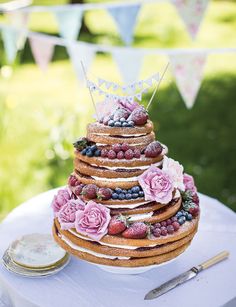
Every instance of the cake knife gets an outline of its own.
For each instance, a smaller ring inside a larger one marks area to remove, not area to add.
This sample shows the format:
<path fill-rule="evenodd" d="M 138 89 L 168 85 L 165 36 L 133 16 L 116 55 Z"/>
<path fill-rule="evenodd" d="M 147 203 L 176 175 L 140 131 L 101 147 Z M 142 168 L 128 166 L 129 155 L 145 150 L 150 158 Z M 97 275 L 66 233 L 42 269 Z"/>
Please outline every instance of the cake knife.
<path fill-rule="evenodd" d="M 144 298 L 146 300 L 150 300 L 158 297 L 172 289 L 185 282 L 195 277 L 200 272 L 205 269 L 206 269 L 215 264 L 225 259 L 229 256 L 229 252 L 228 251 L 224 251 L 206 261 L 199 265 L 192 268 L 186 272 L 183 273 L 177 276 L 158 287 L 148 292 Z"/>

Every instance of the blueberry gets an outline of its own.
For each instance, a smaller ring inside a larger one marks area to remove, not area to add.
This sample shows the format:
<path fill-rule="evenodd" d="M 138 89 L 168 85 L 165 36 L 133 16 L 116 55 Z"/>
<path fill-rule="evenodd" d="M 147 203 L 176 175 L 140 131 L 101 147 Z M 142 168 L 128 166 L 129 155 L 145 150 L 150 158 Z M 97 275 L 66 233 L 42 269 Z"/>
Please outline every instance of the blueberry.
<path fill-rule="evenodd" d="M 127 122 L 123 122 L 122 125 L 122 127 L 128 127 L 128 123 Z"/>
<path fill-rule="evenodd" d="M 181 217 L 183 215 L 181 211 L 178 211 L 176 215 L 177 218 Z"/>
<path fill-rule="evenodd" d="M 139 193 L 140 189 L 140 187 L 139 186 L 136 186 L 132 187 L 131 191 L 134 193 Z"/>
<path fill-rule="evenodd" d="M 124 122 L 127 120 L 123 117 L 122 118 L 121 117 L 119 121 L 123 123 Z"/>
<path fill-rule="evenodd" d="M 189 213 L 186 217 L 187 220 L 190 221 L 192 220 L 192 214 Z"/>
<path fill-rule="evenodd" d="M 93 153 L 91 149 L 88 149 L 86 152 L 86 156 L 91 157 L 93 156 Z"/>
<path fill-rule="evenodd" d="M 93 145 L 89 148 L 94 152 L 97 150 L 97 146 L 95 145 Z"/>
<path fill-rule="evenodd" d="M 112 193 L 112 199 L 118 199 L 118 194 L 116 193 Z"/>
<path fill-rule="evenodd" d="M 136 198 L 134 199 L 138 198 L 139 194 L 137 193 L 133 193 L 132 196 L 132 198 Z"/>
<path fill-rule="evenodd" d="M 124 200 L 125 198 L 125 194 L 124 193 L 120 193 L 118 197 L 120 201 L 121 200 Z"/>
<path fill-rule="evenodd" d="M 132 198 L 132 195 L 129 193 L 126 194 L 126 199 L 128 200 Z"/>
<path fill-rule="evenodd" d="M 144 192 L 143 191 L 139 191 L 139 197 L 143 197 L 144 196 Z"/>
<path fill-rule="evenodd" d="M 109 126 L 113 127 L 114 125 L 114 120 L 109 120 L 108 122 L 108 126 Z"/>
<path fill-rule="evenodd" d="M 180 225 L 184 224 L 186 220 L 185 216 L 182 216 L 178 218 L 178 222 Z"/>
<path fill-rule="evenodd" d="M 123 189 L 125 190 L 122 190 L 122 193 L 127 194 L 127 190 Z"/>
<path fill-rule="evenodd" d="M 118 194 L 122 193 L 122 189 L 120 188 L 115 188 L 115 192 Z"/>
<path fill-rule="evenodd" d="M 133 121 L 129 121 L 128 124 L 131 128 L 132 127 L 134 126 L 134 122 Z"/>
<path fill-rule="evenodd" d="M 122 126 L 121 122 L 117 121 L 114 123 L 115 128 L 116 127 L 121 127 Z"/>
<path fill-rule="evenodd" d="M 131 194 L 132 193 L 131 189 L 128 189 L 127 192 Z"/>
<path fill-rule="evenodd" d="M 86 155 L 86 153 L 87 149 L 85 147 L 81 152 L 82 155 Z"/>
<path fill-rule="evenodd" d="M 97 149 L 94 153 L 95 156 L 97 157 L 101 156 L 101 150 Z"/>

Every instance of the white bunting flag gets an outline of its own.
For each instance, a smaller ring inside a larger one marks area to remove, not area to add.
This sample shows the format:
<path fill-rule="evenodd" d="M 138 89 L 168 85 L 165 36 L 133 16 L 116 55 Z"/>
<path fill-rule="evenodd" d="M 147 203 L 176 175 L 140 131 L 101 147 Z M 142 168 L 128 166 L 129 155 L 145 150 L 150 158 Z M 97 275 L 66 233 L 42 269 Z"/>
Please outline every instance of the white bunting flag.
<path fill-rule="evenodd" d="M 189 54 L 183 53 L 169 56 L 172 69 L 174 75 L 176 80 L 177 86 L 185 103 L 188 108 L 192 108 L 199 90 L 203 76 L 204 67 L 206 62 L 207 55 L 203 53 L 193 54 Z"/>
<path fill-rule="evenodd" d="M 122 77 L 125 84 L 133 83 L 138 79 L 143 60 L 143 56 L 144 56 L 142 52 L 133 52 L 135 51 L 128 49 L 129 50 L 115 49 L 112 53 L 113 57 L 118 67 Z"/>
<path fill-rule="evenodd" d="M 51 60 L 53 56 L 54 50 L 54 45 L 52 41 L 48 39 L 43 38 L 39 36 L 31 36 L 29 40 L 31 48 L 32 53 L 35 60 L 35 61 L 40 68 L 41 70 L 45 72 L 47 70 L 48 64 Z"/>
<path fill-rule="evenodd" d="M 104 80 L 100 78 L 98 78 L 98 85 L 101 86 L 105 83 L 105 80 Z"/>
<path fill-rule="evenodd" d="M 18 50 L 22 50 L 24 47 L 26 39 L 27 33 L 28 24 L 29 18 L 29 14 L 28 12 L 20 11 L 14 11 L 6 13 L 6 15 L 9 21 L 10 25 L 17 29 L 19 29 L 17 41 L 17 48 Z"/>
<path fill-rule="evenodd" d="M 138 4 L 134 4 L 134 5 L 126 7 L 128 6 L 119 6 L 108 8 L 108 11 L 111 15 L 115 21 L 119 32 L 122 39 L 125 43 L 126 45 L 130 45 L 132 43 L 133 39 L 133 35 L 136 24 L 138 14 L 140 9 L 140 5 Z"/>
<path fill-rule="evenodd" d="M 57 19 L 60 33 L 63 38 L 71 40 L 76 40 L 80 30 L 83 15 L 83 11 L 80 8 L 76 7 L 78 8 L 65 9 L 60 11 L 56 11 L 55 13 L 56 19 Z"/>
<path fill-rule="evenodd" d="M 6 60 L 7 58 L 8 63 L 13 63 L 16 57 L 17 51 L 17 41 L 19 36 L 19 32 L 12 28 L 5 27 L 3 28 L 2 29 L 2 37 L 5 51 L 6 55 Z"/>
<path fill-rule="evenodd" d="M 74 68 L 77 76 L 78 80 L 82 81 L 86 81 L 85 78 L 81 63 L 82 62 L 87 73 L 94 58 L 95 54 L 95 50 L 91 45 L 81 42 L 72 42 L 67 44 L 67 50 Z"/>
<path fill-rule="evenodd" d="M 142 93 L 138 93 L 134 96 L 140 101 L 142 100 Z"/>
<path fill-rule="evenodd" d="M 194 39 L 198 32 L 201 23 L 208 4 L 208 0 L 172 0 L 172 1 L 176 8 L 186 27 L 190 36 Z"/>

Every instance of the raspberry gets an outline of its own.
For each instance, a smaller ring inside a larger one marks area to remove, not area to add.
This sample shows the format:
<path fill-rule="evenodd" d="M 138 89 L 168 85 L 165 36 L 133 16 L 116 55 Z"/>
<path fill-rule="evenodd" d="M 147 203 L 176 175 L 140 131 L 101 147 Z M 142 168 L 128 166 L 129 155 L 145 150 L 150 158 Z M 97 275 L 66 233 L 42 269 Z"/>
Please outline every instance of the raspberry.
<path fill-rule="evenodd" d="M 174 233 L 174 229 L 173 225 L 169 225 L 168 224 L 167 229 L 168 234 L 173 234 Z"/>
<path fill-rule="evenodd" d="M 125 151 L 124 152 L 128 150 L 130 148 L 129 144 L 125 143 L 124 142 L 121 146 L 121 150 Z"/>
<path fill-rule="evenodd" d="M 77 197 L 78 196 L 81 194 L 83 187 L 83 185 L 80 185 L 76 186 L 76 187 L 74 191 L 74 193 Z"/>
<path fill-rule="evenodd" d="M 159 223 L 155 223 L 154 226 L 156 228 L 161 228 L 161 224 Z"/>
<path fill-rule="evenodd" d="M 112 148 L 117 154 L 121 149 L 121 144 L 114 144 L 113 146 L 112 144 Z"/>
<path fill-rule="evenodd" d="M 106 158 L 108 154 L 108 150 L 106 149 L 102 149 L 101 152 L 101 157 L 105 158 L 105 156 Z"/>
<path fill-rule="evenodd" d="M 161 230 L 161 234 L 162 236 L 166 236 L 167 235 L 167 231 L 166 227 L 161 227 L 160 230 Z"/>
<path fill-rule="evenodd" d="M 130 149 L 126 151 L 125 154 L 125 159 L 129 160 L 132 159 L 134 155 L 132 150 Z"/>
<path fill-rule="evenodd" d="M 117 154 L 117 158 L 119 159 L 123 159 L 124 157 L 124 152 L 123 151 L 119 151 Z"/>
<path fill-rule="evenodd" d="M 145 150 L 145 156 L 147 157 L 154 158 L 158 156 L 162 151 L 163 148 L 162 147 L 160 143 L 156 141 L 155 141 L 151 143 L 150 143 Z"/>
<path fill-rule="evenodd" d="M 166 221 L 162 221 L 161 224 L 161 226 L 166 227 L 167 225 Z"/>
<path fill-rule="evenodd" d="M 199 198 L 196 192 L 192 197 L 192 201 L 196 204 L 199 205 Z"/>
<path fill-rule="evenodd" d="M 116 157 L 116 152 L 113 150 L 109 150 L 107 156 L 109 159 L 115 159 Z"/>
<path fill-rule="evenodd" d="M 93 184 L 89 184 L 85 186 L 84 186 L 82 190 L 82 194 L 87 198 L 89 199 L 93 199 L 97 198 L 97 186 Z"/>
<path fill-rule="evenodd" d="M 167 219 L 169 220 L 166 220 L 167 225 L 171 225 L 172 223 L 171 219 Z"/>
<path fill-rule="evenodd" d="M 136 158 L 140 158 L 141 154 L 140 150 L 138 149 L 134 149 L 134 157 Z"/>
<path fill-rule="evenodd" d="M 172 225 L 175 231 L 176 231 L 180 228 L 180 224 L 176 221 L 172 223 Z"/>
<path fill-rule="evenodd" d="M 69 179 L 68 180 L 68 184 L 71 186 L 76 186 L 80 184 L 80 183 L 77 178 L 73 175 L 70 175 Z"/>
<path fill-rule="evenodd" d="M 135 125 L 142 125 L 146 124 L 148 117 L 148 115 L 144 107 L 140 106 L 140 107 L 135 108 L 129 117 L 128 120 L 133 121 Z"/>
<path fill-rule="evenodd" d="M 152 232 L 155 237 L 160 237 L 161 236 L 161 232 L 160 228 L 154 228 Z"/>

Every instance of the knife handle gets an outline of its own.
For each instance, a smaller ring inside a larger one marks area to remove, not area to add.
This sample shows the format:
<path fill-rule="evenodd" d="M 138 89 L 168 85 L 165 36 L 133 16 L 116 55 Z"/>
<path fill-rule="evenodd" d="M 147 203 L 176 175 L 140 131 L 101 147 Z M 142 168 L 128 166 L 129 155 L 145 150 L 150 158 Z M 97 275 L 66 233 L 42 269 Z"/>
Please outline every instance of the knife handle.
<path fill-rule="evenodd" d="M 220 253 L 215 256 L 204 262 L 200 265 L 203 268 L 201 269 L 206 269 L 215 264 L 225 259 L 229 256 L 229 252 L 228 251 L 224 251 Z"/>

